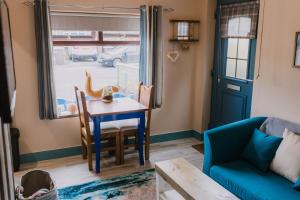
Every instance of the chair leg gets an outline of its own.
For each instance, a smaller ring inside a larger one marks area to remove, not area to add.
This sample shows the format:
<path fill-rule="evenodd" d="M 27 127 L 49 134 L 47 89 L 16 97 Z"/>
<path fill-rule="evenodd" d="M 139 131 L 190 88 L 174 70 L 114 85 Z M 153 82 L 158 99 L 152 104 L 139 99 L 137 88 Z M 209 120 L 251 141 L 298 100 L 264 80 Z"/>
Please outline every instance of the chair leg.
<path fill-rule="evenodd" d="M 87 147 L 87 151 L 88 163 L 89 170 L 92 171 L 93 170 L 92 161 L 92 145 L 88 145 Z"/>
<path fill-rule="evenodd" d="M 128 136 L 125 136 L 124 141 L 125 145 L 128 145 L 129 144 L 129 140 Z M 128 148 L 129 147 L 125 148 L 128 149 Z"/>
<path fill-rule="evenodd" d="M 115 139 L 116 143 L 115 141 L 115 149 L 116 147 L 115 153 L 116 161 L 116 165 L 120 165 L 121 163 L 121 161 L 120 156 L 121 158 L 120 151 L 120 145 L 121 147 L 120 143 L 121 145 L 120 137 L 120 133 L 117 133 Z"/>
<path fill-rule="evenodd" d="M 120 154 L 120 164 L 124 164 L 124 135 L 121 131 L 120 133 L 120 139 L 119 137 L 120 144 L 119 145 L 120 147 L 119 152 L 120 150 L 119 156 Z"/>
<path fill-rule="evenodd" d="M 147 129 L 145 132 L 145 160 L 149 160 L 149 158 L 150 156 L 149 157 L 150 151 L 149 153 L 150 149 L 150 133 Z"/>
<path fill-rule="evenodd" d="M 84 160 L 87 159 L 87 148 L 84 143 L 85 142 L 81 141 L 82 143 L 82 157 Z"/>
<path fill-rule="evenodd" d="M 138 134 L 135 134 L 135 150 L 138 150 Z"/>
<path fill-rule="evenodd" d="M 116 144 L 116 143 L 113 139 L 109 139 L 108 141 L 108 145 L 111 146 L 117 145 Z M 114 155 L 116 152 L 113 150 L 111 150 L 107 153 L 109 153 L 109 155 Z"/>

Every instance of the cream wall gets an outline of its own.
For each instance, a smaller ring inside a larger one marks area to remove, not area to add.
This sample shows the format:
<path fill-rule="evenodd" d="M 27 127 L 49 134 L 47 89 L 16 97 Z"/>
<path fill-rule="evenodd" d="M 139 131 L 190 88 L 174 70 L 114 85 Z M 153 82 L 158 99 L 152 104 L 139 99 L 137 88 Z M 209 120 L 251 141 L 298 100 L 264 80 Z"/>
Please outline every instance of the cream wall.
<path fill-rule="evenodd" d="M 295 33 L 300 30 L 300 14 L 299 10 L 300 4 L 300 0 L 290 0 L 286 1 L 278 0 L 262 0 L 261 7 L 259 29 L 256 62 L 256 74 L 258 73 L 259 63 L 259 56 L 261 53 L 261 64 L 260 77 L 254 81 L 254 88 L 252 106 L 252 115 L 255 116 L 261 115 L 268 116 L 274 116 L 290 120 L 295 122 L 300 123 L 300 92 L 299 88 L 300 84 L 300 69 L 293 68 L 293 63 L 295 47 Z M 265 1 L 265 9 L 263 12 L 263 4 Z M 261 52 L 260 47 L 261 41 L 262 39 Z M 263 29 L 263 34 L 260 33 Z"/>
<path fill-rule="evenodd" d="M 211 65 L 212 48 L 209 48 L 214 36 L 206 34 L 214 32 L 209 24 L 213 5 L 211 0 L 155 0 L 147 3 L 153 3 L 174 8 L 175 12 L 169 13 L 165 13 L 164 25 L 165 41 L 165 54 L 173 47 L 168 41 L 170 30 L 170 23 L 167 21 L 172 18 L 183 19 L 199 19 L 205 21 L 201 26 L 201 42 L 192 45 L 190 51 L 181 52 L 180 58 L 175 64 L 170 62 L 165 56 L 163 103 L 162 108 L 154 111 L 152 125 L 152 133 L 163 133 L 191 129 L 195 127 L 202 131 L 202 124 L 207 122 L 207 116 L 209 112 L 209 106 L 210 79 L 208 76 Z M 16 0 L 8 0 L 11 17 L 13 44 L 17 82 L 17 92 L 16 113 L 14 121 L 15 126 L 19 128 L 21 133 L 20 142 L 22 154 L 69 147 L 80 145 L 79 132 L 79 123 L 77 118 L 51 120 L 39 120 L 38 111 L 37 80 L 37 69 L 35 59 L 35 42 L 33 8 L 25 6 Z M 86 1 L 72 0 L 64 1 L 68 3 L 93 4 L 109 6 L 118 5 L 118 6 L 135 7 L 146 3 L 146 1 L 136 0 L 92 0 Z M 64 2 L 56 0 L 51 2 L 62 3 Z M 195 110 L 193 104 L 197 105 Z"/>
<path fill-rule="evenodd" d="M 215 18 L 214 16 L 216 8 L 217 2 L 216 0 L 202 0 L 201 19 L 201 36 L 200 43 L 197 48 L 197 52 L 195 72 L 194 82 L 193 86 L 194 90 L 194 98 L 192 118 L 193 118 L 193 129 L 201 133 L 208 128 L 208 124 L 210 119 L 211 93 L 211 82 L 212 84 L 211 75 L 211 70 L 213 66 L 214 47 L 215 31 Z"/>

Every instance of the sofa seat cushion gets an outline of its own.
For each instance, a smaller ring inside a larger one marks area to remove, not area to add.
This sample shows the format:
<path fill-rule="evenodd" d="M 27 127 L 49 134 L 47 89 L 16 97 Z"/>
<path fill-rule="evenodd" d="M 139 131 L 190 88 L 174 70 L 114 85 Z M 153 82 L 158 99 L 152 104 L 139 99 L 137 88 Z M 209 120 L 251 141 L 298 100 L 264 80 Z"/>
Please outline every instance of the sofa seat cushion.
<path fill-rule="evenodd" d="M 263 172 L 259 170 L 254 166 L 246 161 L 238 160 L 231 162 L 212 166 L 210 170 L 210 176 L 217 182 L 240 198 L 246 200 L 281 200 L 285 199 L 294 200 L 300 200 L 300 192 L 293 189 L 293 183 L 286 179 L 270 171 L 268 172 Z"/>

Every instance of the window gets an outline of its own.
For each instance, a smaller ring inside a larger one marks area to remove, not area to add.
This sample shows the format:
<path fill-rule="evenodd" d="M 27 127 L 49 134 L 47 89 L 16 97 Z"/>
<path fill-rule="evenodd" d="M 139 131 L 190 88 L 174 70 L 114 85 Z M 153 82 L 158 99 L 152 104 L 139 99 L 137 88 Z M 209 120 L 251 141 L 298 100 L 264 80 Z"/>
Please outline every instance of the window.
<path fill-rule="evenodd" d="M 76 114 L 76 101 L 74 91 L 74 86 L 78 86 L 81 90 L 85 90 L 85 71 L 90 72 L 92 79 L 93 89 L 100 89 L 106 86 L 118 86 L 121 90 L 117 93 L 113 94 L 115 98 L 121 98 L 127 96 L 132 97 L 136 97 L 136 89 L 139 82 L 139 70 L 140 42 L 139 28 L 125 28 L 130 26 L 120 26 L 117 31 L 115 27 L 111 28 L 107 26 L 98 28 L 101 30 L 84 30 L 87 29 L 79 24 L 71 28 L 69 23 L 75 23 L 76 20 L 63 16 L 64 22 L 56 17 L 53 22 L 58 24 L 52 24 L 53 52 L 54 78 L 56 97 L 57 112 L 59 117 Z M 131 23 L 131 27 L 139 27 L 139 20 L 132 20 L 127 23 Z M 60 23 L 66 23 L 70 20 L 67 26 L 71 30 L 57 29 L 65 26 Z M 98 17 L 101 23 L 105 23 L 106 18 L 109 20 L 109 18 Z M 89 29 L 95 27 L 89 24 Z M 79 30 L 73 30 L 76 26 Z M 79 20 L 84 21 L 83 19 L 77 17 Z M 92 18 L 90 23 L 96 19 Z M 132 25 L 133 22 L 138 24 Z M 124 16 L 122 20 L 124 21 Z"/>
<path fill-rule="evenodd" d="M 228 77 L 242 79 L 247 79 L 248 75 L 248 64 L 249 46 L 250 40 L 248 39 L 233 38 L 229 38 L 228 41 L 227 55 L 226 62 L 226 76 Z"/>
<path fill-rule="evenodd" d="M 231 36 L 235 36 L 246 37 L 250 34 L 251 30 L 251 18 L 249 17 L 237 17 L 230 19 L 228 22 L 228 35 Z"/>

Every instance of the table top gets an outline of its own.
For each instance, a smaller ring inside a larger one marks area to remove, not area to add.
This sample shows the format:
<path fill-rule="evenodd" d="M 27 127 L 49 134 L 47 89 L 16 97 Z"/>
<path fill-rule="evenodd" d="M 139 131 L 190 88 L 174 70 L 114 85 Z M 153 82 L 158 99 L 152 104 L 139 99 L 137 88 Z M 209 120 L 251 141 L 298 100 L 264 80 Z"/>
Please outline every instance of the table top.
<path fill-rule="evenodd" d="M 100 100 L 91 100 L 87 102 L 87 110 L 90 116 L 93 117 L 93 116 L 106 115 L 119 114 L 123 113 L 138 112 L 146 111 L 149 109 L 142 104 L 141 105 L 138 101 L 128 98 L 117 98 L 119 99 L 114 99 L 113 102 L 109 103 L 105 103 Z"/>
<path fill-rule="evenodd" d="M 177 158 L 179 159 L 174 159 L 165 161 L 157 162 L 155 166 L 156 173 L 160 175 L 167 183 L 181 195 L 186 199 L 191 200 L 226 200 L 231 199 L 229 200 L 234 200 L 238 199 L 237 197 L 228 191 L 216 182 L 194 166 L 182 158 Z"/>

